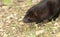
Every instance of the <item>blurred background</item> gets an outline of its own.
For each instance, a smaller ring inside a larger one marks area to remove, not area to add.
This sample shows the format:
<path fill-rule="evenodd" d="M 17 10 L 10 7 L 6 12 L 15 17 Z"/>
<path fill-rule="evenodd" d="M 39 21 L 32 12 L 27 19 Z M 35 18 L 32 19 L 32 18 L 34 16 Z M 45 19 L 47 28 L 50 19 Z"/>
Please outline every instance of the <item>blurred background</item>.
<path fill-rule="evenodd" d="M 24 23 L 21 21 L 23 18 L 27 10 L 36 4 L 37 4 L 42 0 L 0 0 L 0 37 L 60 37 L 60 17 L 57 18 L 56 21 L 53 21 L 53 18 L 51 22 L 45 23 L 41 23 L 37 24 L 33 23 Z"/>

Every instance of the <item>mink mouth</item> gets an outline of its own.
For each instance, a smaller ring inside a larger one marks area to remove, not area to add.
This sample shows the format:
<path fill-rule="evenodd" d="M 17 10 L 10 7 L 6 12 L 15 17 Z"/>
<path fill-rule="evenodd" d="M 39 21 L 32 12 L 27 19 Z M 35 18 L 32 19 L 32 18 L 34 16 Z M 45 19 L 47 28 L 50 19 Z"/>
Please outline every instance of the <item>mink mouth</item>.
<path fill-rule="evenodd" d="M 37 24 L 42 22 L 44 20 L 36 19 L 30 19 L 24 18 L 23 21 L 25 23 L 36 23 Z"/>

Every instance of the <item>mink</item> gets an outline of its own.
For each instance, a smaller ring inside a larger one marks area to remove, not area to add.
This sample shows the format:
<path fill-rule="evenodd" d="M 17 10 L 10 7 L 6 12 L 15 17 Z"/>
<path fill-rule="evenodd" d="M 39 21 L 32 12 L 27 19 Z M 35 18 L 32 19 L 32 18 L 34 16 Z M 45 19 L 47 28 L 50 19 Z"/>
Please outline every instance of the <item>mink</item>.
<path fill-rule="evenodd" d="M 44 20 L 51 21 L 53 19 L 55 21 L 57 17 L 58 19 L 58 17 L 60 13 L 60 0 L 43 0 L 37 4 L 33 6 L 29 9 L 28 10 L 25 15 L 23 19 L 24 22 L 27 23 L 35 22 L 38 23 L 46 21 Z"/>

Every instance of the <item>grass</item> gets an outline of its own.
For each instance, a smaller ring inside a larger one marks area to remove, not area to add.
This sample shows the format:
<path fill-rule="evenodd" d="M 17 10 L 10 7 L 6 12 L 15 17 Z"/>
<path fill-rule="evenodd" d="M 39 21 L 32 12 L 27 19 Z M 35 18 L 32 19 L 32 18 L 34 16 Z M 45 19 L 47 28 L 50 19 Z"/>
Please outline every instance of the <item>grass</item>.
<path fill-rule="evenodd" d="M 57 35 L 58 33 L 60 33 L 60 21 L 58 20 L 56 21 L 47 22 L 47 23 L 39 23 L 39 24 L 35 24 L 35 23 L 24 23 L 22 21 L 18 21 L 19 19 L 21 19 L 22 16 L 24 16 L 25 12 L 28 10 L 28 8 L 32 7 L 34 5 L 31 0 L 24 0 L 24 2 L 17 2 L 18 0 L 14 1 L 12 5 L 9 5 L 10 1 L 12 1 L 12 0 L 6 0 L 4 2 L 7 6 L 6 7 L 12 7 L 10 9 L 8 8 L 8 9 L 4 9 L 4 8 L 2 8 L 3 12 L 1 11 L 1 13 L 0 14 L 1 16 L 0 16 L 1 18 L 0 18 L 2 20 L 2 23 L 0 22 L 1 24 L 0 25 L 1 30 L 0 30 L 0 34 L 2 37 L 55 37 L 55 36 L 57 37 L 56 35 Z M 6 17 L 9 17 L 7 15 L 9 15 L 10 16 L 11 13 L 13 15 L 13 18 L 10 19 L 10 18 L 8 19 Z M 17 15 L 14 15 L 14 14 L 17 14 Z M 2 7 L 4 7 L 3 5 Z M 15 18 L 17 18 L 16 20 Z M 2 23 L 4 23 L 2 24 Z M 38 3 L 38 2 L 37 2 Z M 37 33 L 37 34 L 36 34 Z M 3 35 L 2 35 L 3 34 Z"/>

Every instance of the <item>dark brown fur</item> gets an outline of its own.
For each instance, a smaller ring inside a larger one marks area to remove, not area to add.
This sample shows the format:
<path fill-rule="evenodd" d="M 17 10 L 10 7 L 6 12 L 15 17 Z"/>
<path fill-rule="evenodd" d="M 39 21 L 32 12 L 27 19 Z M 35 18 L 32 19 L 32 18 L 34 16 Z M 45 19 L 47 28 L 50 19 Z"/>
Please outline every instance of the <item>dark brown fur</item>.
<path fill-rule="evenodd" d="M 36 22 L 37 23 L 42 22 L 46 20 L 51 21 L 53 19 L 54 20 L 59 16 L 60 12 L 60 0 L 42 0 L 40 3 L 32 7 L 27 11 L 25 16 L 23 20 L 25 22 Z"/>

